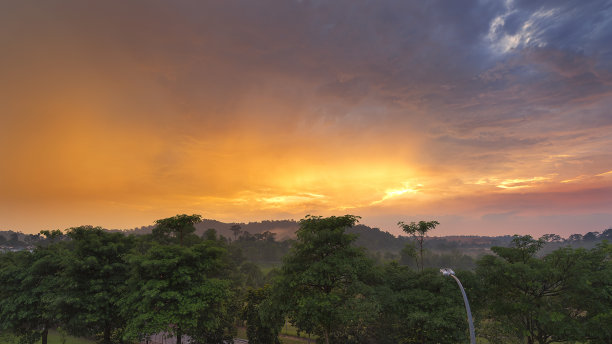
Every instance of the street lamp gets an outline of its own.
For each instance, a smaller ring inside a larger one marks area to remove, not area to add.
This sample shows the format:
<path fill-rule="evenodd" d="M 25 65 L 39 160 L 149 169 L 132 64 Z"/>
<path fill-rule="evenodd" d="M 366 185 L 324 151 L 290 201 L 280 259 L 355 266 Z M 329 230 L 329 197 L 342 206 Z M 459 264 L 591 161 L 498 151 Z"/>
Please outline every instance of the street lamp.
<path fill-rule="evenodd" d="M 445 276 L 450 276 L 455 279 L 460 288 L 461 292 L 463 296 L 464 302 L 466 308 L 468 319 L 469 328 L 471 344 L 476 344 L 475 334 L 471 312 L 468 300 L 464 289 L 459 279 L 455 276 L 455 272 L 449 268 L 443 268 L 439 271 Z"/>

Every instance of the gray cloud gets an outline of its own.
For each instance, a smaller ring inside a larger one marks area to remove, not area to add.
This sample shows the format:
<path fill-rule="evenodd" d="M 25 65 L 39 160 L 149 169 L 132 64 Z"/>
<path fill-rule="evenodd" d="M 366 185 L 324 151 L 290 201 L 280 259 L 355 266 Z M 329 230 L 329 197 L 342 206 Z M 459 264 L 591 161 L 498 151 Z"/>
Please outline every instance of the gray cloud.
<path fill-rule="evenodd" d="M 479 135 L 482 129 L 504 132 L 513 128 L 519 129 L 527 122 L 559 119 L 556 112 L 582 111 L 584 102 L 610 98 L 612 83 L 610 38 L 612 34 L 611 1 L 511 1 L 509 7 L 498 1 L 432 1 L 428 2 L 384 1 L 371 2 L 339 1 L 271 1 L 246 1 L 202 2 L 196 1 L 160 2 L 102 2 L 91 4 L 72 2 L 12 5 L 3 15 L 7 28 L 2 36 L 9 41 L 9 55 L 21 51 L 19 41 L 34 45 L 50 42 L 73 50 L 59 54 L 47 51 L 50 59 L 79 60 L 109 74 L 124 73 L 136 66 L 141 78 L 150 78 L 170 103 L 175 114 L 197 119 L 204 125 L 221 125 L 215 116 L 241 116 L 236 105 L 255 91 L 261 97 L 291 97 L 276 91 L 284 83 L 302 93 L 285 100 L 308 110 L 293 116 L 320 116 L 334 112 L 348 113 L 366 98 L 388 111 L 372 111 L 369 120 L 374 130 L 385 131 L 389 120 L 394 120 L 393 127 L 428 126 L 427 130 L 444 130 L 443 136 Z M 504 23 L 495 28 L 495 37 L 519 35 L 528 22 L 530 41 L 521 37 L 512 50 L 500 54 L 491 47 L 491 29 L 500 17 Z M 608 113 L 600 108 L 582 115 L 581 123 L 607 123 Z M 329 95 L 345 103 L 317 99 Z M 30 48 L 33 54 L 43 55 L 43 49 Z M 326 111 L 311 111 L 312 102 Z M 76 68 L 65 64 L 60 68 Z M 528 136 L 517 140 L 532 140 Z"/>

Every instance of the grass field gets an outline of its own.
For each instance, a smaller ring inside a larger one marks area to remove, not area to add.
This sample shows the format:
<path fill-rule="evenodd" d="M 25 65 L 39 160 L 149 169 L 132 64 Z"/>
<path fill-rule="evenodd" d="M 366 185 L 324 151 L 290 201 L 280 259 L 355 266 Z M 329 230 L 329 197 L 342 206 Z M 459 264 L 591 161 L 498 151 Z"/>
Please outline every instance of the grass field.
<path fill-rule="evenodd" d="M 303 332 L 298 336 L 297 329 L 297 328 L 292 325 L 287 321 L 281 330 L 281 335 L 284 335 L 299 337 L 307 337 L 307 334 L 303 333 Z"/>
<path fill-rule="evenodd" d="M 259 263 L 258 266 L 263 274 L 264 274 L 264 276 L 268 274 L 271 270 L 275 268 L 279 268 L 281 266 L 280 263 Z"/>
<path fill-rule="evenodd" d="M 95 341 L 86 339 L 69 336 L 62 338 L 59 332 L 54 330 L 50 330 L 48 336 L 48 344 L 95 344 Z M 5 344 L 16 344 L 18 339 L 13 336 L 14 335 L 2 333 L 0 336 L 0 343 Z M 37 342 L 41 344 L 41 341 Z"/>
<path fill-rule="evenodd" d="M 294 327 L 289 324 L 283 328 L 280 334 L 280 339 L 283 344 L 303 344 L 308 342 L 307 335 L 301 333 L 302 337 L 297 337 L 297 331 Z M 243 327 L 238 327 L 237 338 L 247 339 L 246 333 L 246 329 Z M 311 343 L 315 343 L 315 338 L 314 335 L 311 339 Z"/>

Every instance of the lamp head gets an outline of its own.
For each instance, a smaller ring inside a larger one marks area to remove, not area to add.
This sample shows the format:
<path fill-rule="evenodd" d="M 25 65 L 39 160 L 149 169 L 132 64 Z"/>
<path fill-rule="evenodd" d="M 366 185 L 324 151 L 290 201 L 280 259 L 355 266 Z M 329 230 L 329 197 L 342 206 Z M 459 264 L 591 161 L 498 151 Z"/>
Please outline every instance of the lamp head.
<path fill-rule="evenodd" d="M 455 275 L 455 273 L 452 269 L 448 268 L 441 268 L 440 271 L 443 275 L 444 276 L 448 276 Z"/>

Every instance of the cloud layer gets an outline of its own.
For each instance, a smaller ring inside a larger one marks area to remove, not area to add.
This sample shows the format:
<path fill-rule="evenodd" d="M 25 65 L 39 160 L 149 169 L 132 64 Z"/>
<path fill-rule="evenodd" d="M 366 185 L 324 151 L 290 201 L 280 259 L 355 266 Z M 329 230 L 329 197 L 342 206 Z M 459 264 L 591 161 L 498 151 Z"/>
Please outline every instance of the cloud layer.
<path fill-rule="evenodd" d="M 590 217 L 593 227 L 611 226 L 612 151 L 612 3 L 608 1 L 431 1 L 422 3 L 401 1 L 303 1 L 173 1 L 13 3 L 2 10 L 0 89 L 6 101 L 0 102 L 0 153 L 4 161 L 0 173 L 0 226 L 31 231 L 91 222 L 111 227 L 131 227 L 180 212 L 197 212 L 211 218 L 234 221 L 280 217 L 299 218 L 307 213 L 324 214 L 353 213 L 364 216 L 364 222 L 391 230 L 400 217 L 446 217 L 439 231 L 456 234 L 489 233 L 494 219 L 521 223 L 520 232 L 577 232 L 603 229 L 559 225 L 554 216 Z"/>

